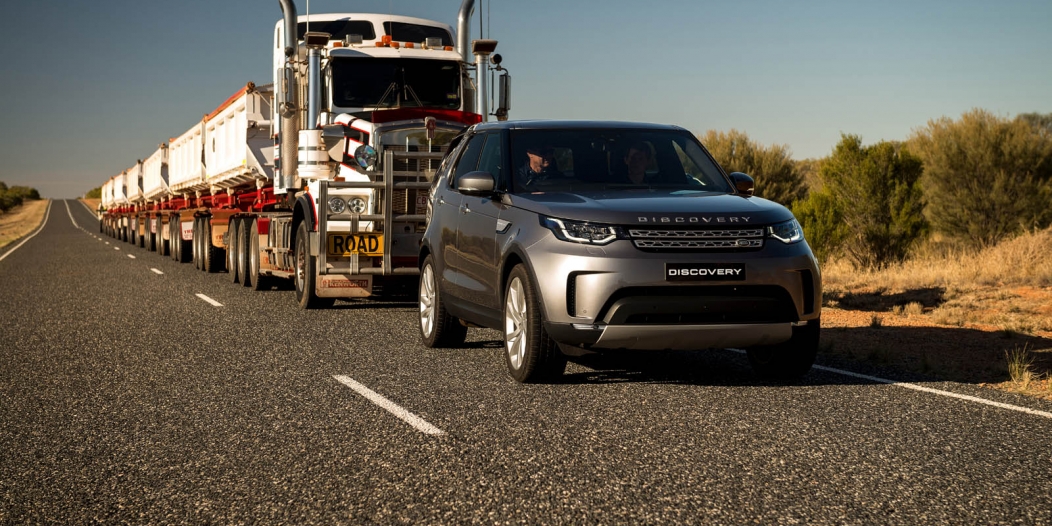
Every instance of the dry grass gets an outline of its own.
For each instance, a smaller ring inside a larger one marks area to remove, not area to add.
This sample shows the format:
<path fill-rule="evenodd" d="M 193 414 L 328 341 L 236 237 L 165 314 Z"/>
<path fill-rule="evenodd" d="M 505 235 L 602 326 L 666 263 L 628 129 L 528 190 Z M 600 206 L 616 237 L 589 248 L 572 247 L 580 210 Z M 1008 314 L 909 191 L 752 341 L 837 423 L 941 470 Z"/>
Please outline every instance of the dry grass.
<path fill-rule="evenodd" d="M 823 340 L 830 357 L 866 360 L 914 372 L 1052 398 L 1052 228 L 1028 234 L 982 251 L 968 252 L 931 244 L 919 256 L 898 266 L 881 270 L 857 270 L 845 261 L 833 261 L 823 266 Z"/>
<path fill-rule="evenodd" d="M 5 213 L 0 213 L 0 249 L 36 229 L 42 223 L 49 200 L 43 199 L 41 200 L 29 201 Z"/>

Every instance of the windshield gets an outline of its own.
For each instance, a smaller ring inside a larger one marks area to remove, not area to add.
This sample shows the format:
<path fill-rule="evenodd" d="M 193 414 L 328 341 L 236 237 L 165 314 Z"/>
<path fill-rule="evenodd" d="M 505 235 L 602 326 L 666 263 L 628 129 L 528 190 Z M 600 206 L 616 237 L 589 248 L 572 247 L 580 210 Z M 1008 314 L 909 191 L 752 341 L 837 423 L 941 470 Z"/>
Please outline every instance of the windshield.
<path fill-rule="evenodd" d="M 431 26 L 400 22 L 384 22 L 383 25 L 386 33 L 392 36 L 392 40 L 399 42 L 406 42 L 423 43 L 428 37 L 441 39 L 441 46 L 453 46 L 452 38 L 448 31 L 442 28 Z"/>
<path fill-rule="evenodd" d="M 581 129 L 577 130 L 527 130 L 513 131 L 511 137 L 512 162 L 514 167 L 513 192 L 526 192 L 634 190 L 652 188 L 702 192 L 733 193 L 732 186 L 715 163 L 689 133 L 675 130 L 633 130 Z"/>
<path fill-rule="evenodd" d="M 332 60 L 332 106 L 344 108 L 385 108 L 418 107 L 460 109 L 460 72 L 458 62 L 451 61 L 412 59 L 339 58 Z"/>

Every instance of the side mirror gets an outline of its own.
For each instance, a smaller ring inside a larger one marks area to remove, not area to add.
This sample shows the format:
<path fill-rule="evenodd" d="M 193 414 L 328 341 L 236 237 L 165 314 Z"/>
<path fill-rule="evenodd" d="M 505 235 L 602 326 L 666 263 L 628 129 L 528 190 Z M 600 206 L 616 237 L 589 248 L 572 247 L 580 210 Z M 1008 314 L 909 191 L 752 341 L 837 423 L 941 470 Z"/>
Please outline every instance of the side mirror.
<path fill-rule="evenodd" d="M 472 171 L 461 176 L 456 182 L 458 191 L 467 195 L 485 196 L 494 194 L 495 181 L 493 176 L 489 172 L 481 171 Z"/>
<path fill-rule="evenodd" d="M 735 185 L 736 191 L 740 194 L 747 196 L 754 196 L 754 191 L 755 183 L 752 177 L 744 173 L 738 172 L 733 172 L 728 174 Z"/>
<path fill-rule="evenodd" d="M 510 101 L 511 83 L 510 76 L 505 69 L 503 74 L 498 77 L 498 106 L 495 111 L 498 121 L 504 121 L 508 119 L 508 113 L 510 109 Z M 497 54 L 494 58 L 499 57 Z"/>

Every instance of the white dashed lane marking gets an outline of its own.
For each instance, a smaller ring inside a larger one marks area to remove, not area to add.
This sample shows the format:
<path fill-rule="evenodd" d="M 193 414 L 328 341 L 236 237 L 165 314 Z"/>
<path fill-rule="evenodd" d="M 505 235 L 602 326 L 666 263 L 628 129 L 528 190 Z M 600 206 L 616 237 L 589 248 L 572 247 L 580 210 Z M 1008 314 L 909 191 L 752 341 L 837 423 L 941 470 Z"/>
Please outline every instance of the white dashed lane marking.
<path fill-rule="evenodd" d="M 199 293 L 196 296 L 206 302 L 214 306 L 218 307 L 222 307 L 223 305 L 215 300 L 203 294 Z"/>
<path fill-rule="evenodd" d="M 355 391 L 376 405 L 386 410 L 392 414 L 423 433 L 431 435 L 445 435 L 444 431 L 427 422 L 418 416 L 405 409 L 347 376 L 337 375 L 333 375 L 334 379 Z"/>

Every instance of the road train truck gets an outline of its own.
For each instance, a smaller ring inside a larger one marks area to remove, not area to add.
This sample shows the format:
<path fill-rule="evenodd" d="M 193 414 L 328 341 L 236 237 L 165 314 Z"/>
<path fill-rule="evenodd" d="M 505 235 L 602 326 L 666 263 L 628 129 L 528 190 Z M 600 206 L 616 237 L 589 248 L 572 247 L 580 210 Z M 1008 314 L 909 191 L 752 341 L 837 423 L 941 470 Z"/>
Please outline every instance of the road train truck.
<path fill-rule="evenodd" d="M 494 117 L 506 120 L 510 98 L 510 78 L 495 50 L 496 40 L 470 40 L 469 25 L 475 0 L 462 0 L 456 34 L 448 24 L 413 17 L 377 14 L 312 14 L 298 17 L 293 0 L 279 0 L 284 17 L 274 26 L 272 84 L 247 84 L 189 129 L 102 185 L 101 232 L 195 266 L 205 272 L 226 272 L 230 281 L 260 290 L 275 278 L 293 279 L 298 306 L 308 308 L 330 305 L 337 298 L 366 297 L 382 293 L 415 292 L 419 273 L 417 255 L 425 223 L 427 187 L 451 139 L 465 127 Z"/>

